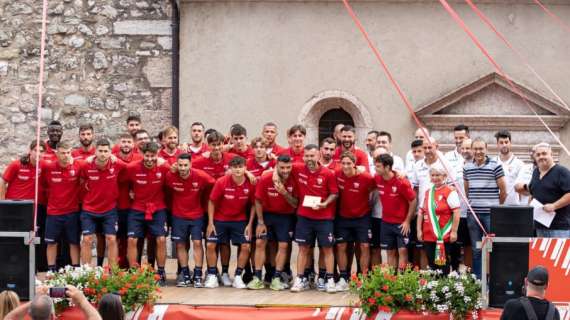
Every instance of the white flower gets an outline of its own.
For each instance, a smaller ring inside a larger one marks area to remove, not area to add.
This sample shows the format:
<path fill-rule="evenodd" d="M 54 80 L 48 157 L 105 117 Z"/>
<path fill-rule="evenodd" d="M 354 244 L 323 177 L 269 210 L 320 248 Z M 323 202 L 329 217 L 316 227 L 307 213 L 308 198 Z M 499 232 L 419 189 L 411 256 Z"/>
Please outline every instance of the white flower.
<path fill-rule="evenodd" d="M 471 298 L 468 296 L 464 296 L 464 300 L 466 304 L 467 303 L 471 302 Z"/>
<path fill-rule="evenodd" d="M 459 276 L 459 274 L 455 271 L 453 271 L 449 273 L 448 277 L 453 278 L 458 278 Z"/>
<path fill-rule="evenodd" d="M 442 288 L 442 292 L 445 293 L 449 291 L 449 287 L 448 286 L 445 286 Z"/>

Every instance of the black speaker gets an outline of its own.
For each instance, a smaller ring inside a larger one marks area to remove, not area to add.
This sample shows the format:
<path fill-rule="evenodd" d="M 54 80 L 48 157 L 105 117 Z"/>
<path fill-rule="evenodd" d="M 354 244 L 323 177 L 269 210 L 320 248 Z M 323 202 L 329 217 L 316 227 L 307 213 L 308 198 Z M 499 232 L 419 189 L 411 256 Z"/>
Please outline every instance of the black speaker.
<path fill-rule="evenodd" d="M 21 300 L 30 300 L 30 248 L 24 241 L 24 237 L 0 237 L 0 251 L 2 255 L 2 263 L 0 263 L 0 291 L 7 290 L 15 291 L 19 296 Z"/>
<path fill-rule="evenodd" d="M 532 237 L 534 234 L 534 229 L 533 208 L 528 206 L 491 206 L 491 226 L 490 224 L 491 233 L 498 237 Z"/>
<path fill-rule="evenodd" d="M 523 295 L 522 289 L 524 284 L 524 280 L 529 270 L 529 243 L 493 243 L 492 251 L 490 255 L 489 300 L 489 306 L 502 308 L 507 300 L 519 297 Z"/>
<path fill-rule="evenodd" d="M 33 226 L 34 218 L 34 210 L 33 201 L 27 200 L 0 200 L 0 232 L 28 232 L 34 230 Z"/>

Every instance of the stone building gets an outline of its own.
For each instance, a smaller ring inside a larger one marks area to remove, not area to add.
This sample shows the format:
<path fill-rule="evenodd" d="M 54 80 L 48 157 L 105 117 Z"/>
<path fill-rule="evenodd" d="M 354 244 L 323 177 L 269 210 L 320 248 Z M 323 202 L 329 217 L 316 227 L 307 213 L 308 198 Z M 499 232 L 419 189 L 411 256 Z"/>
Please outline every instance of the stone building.
<path fill-rule="evenodd" d="M 50 0 L 43 121 L 58 119 L 65 123 L 68 137 L 75 137 L 80 121 L 93 121 L 99 133 L 114 137 L 121 131 L 128 111 L 137 109 L 143 116 L 144 125 L 153 133 L 170 122 L 180 126 L 183 140 L 188 140 L 189 123 L 198 120 L 224 131 L 235 122 L 243 123 L 254 137 L 264 122 L 273 120 L 281 127 L 279 141 L 285 145 L 285 128 L 300 122 L 309 128 L 308 140 L 314 142 L 328 133 L 335 122 L 355 123 L 361 142 L 367 131 L 373 128 L 392 132 L 397 153 L 403 154 L 409 145 L 415 125 L 403 104 L 381 70 L 340 0 L 271 0 L 257 1 L 235 0 Z M 505 127 L 512 130 L 517 153 L 527 155 L 529 145 L 542 141 L 555 142 L 528 107 L 513 91 L 436 0 L 352 0 L 353 6 L 422 120 L 448 148 L 451 143 L 451 128 L 458 123 L 464 123 L 492 143 L 495 130 Z M 41 1 L 21 0 L 0 0 L 0 135 L 2 163 L 24 149 L 34 130 L 37 86 Z M 480 8 L 564 100 L 569 102 L 570 36 L 530 0 L 490 0 L 479 4 Z M 529 99 L 531 106 L 566 144 L 570 144 L 570 130 L 567 125 L 570 113 L 479 19 L 463 1 L 453 0 L 451 4 Z M 570 2 L 563 0 L 542 1 L 566 21 L 570 21 Z M 568 159 L 561 154 L 561 160 L 568 164 Z"/>

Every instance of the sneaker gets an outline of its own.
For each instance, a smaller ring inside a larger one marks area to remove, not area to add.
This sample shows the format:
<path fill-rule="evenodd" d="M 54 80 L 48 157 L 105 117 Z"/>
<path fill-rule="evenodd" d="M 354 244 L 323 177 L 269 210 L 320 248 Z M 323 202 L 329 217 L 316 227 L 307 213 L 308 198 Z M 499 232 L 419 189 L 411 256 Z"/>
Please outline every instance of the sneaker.
<path fill-rule="evenodd" d="M 308 289 L 308 284 L 307 280 L 300 278 L 295 278 L 294 283 L 290 290 L 292 292 L 300 292 L 304 291 Z"/>
<path fill-rule="evenodd" d="M 264 289 L 265 287 L 265 286 L 262 280 L 261 280 L 256 276 L 254 276 L 252 280 L 247 284 L 247 288 L 249 289 L 256 290 Z"/>
<path fill-rule="evenodd" d="M 348 284 L 344 278 L 340 278 L 338 282 L 336 284 L 336 291 L 340 292 L 344 292 L 349 290 L 349 286 Z"/>
<path fill-rule="evenodd" d="M 159 273 L 160 279 L 158 281 L 158 286 L 161 287 L 165 287 L 167 286 L 166 281 L 166 275 L 163 273 Z"/>
<path fill-rule="evenodd" d="M 184 274 L 183 273 L 179 273 L 177 277 L 177 281 L 176 286 L 179 287 L 187 287 L 191 284 L 191 280 L 189 276 L 184 276 Z"/>
<path fill-rule="evenodd" d="M 316 275 L 314 271 L 311 271 L 309 274 L 308 278 L 308 282 L 310 286 L 313 286 L 313 284 L 315 289 L 316 287 L 317 282 L 316 278 Z"/>
<path fill-rule="evenodd" d="M 232 284 L 232 288 L 233 287 L 237 289 L 243 289 L 247 288 L 247 287 L 243 280 L 241 275 L 236 275 Z"/>
<path fill-rule="evenodd" d="M 287 285 L 282 282 L 280 278 L 277 277 L 271 280 L 270 289 L 275 291 L 279 291 L 287 289 Z"/>
<path fill-rule="evenodd" d="M 194 288 L 203 288 L 204 286 L 204 284 L 201 277 L 195 277 L 194 280 Z"/>
<path fill-rule="evenodd" d="M 282 275 L 283 282 L 281 283 L 285 286 L 288 287 L 293 284 L 292 283 L 294 279 L 293 278 L 290 274 L 283 272 Z"/>
<path fill-rule="evenodd" d="M 231 287 L 232 285 L 232 281 L 231 281 L 228 273 L 223 273 L 221 277 L 221 282 L 224 287 Z"/>
<path fill-rule="evenodd" d="M 207 288 L 217 288 L 219 285 L 218 279 L 216 275 L 212 274 L 208 274 L 205 281 L 204 287 Z"/>
<path fill-rule="evenodd" d="M 319 291 L 324 291 L 326 290 L 325 279 L 323 278 L 317 278 L 316 283 L 316 289 Z M 334 280 L 333 278 L 333 282 L 334 284 Z"/>
<path fill-rule="evenodd" d="M 325 287 L 325 291 L 328 293 L 334 293 L 338 290 L 336 290 L 336 285 L 333 278 L 329 278 L 326 283 Z"/>

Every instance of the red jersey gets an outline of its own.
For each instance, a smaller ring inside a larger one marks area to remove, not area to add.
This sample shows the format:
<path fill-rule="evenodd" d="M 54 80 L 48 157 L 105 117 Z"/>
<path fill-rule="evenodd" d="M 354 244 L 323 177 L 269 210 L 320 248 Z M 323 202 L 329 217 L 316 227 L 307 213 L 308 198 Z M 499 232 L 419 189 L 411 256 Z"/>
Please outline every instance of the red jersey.
<path fill-rule="evenodd" d="M 297 163 L 304 164 L 303 156 L 304 154 L 304 149 L 300 149 L 302 150 L 299 152 L 295 152 L 291 147 L 284 149 L 277 155 L 287 155 L 291 157 L 293 163 Z"/>
<path fill-rule="evenodd" d="M 90 149 L 86 151 L 82 148 L 77 148 L 73 150 L 72 150 L 71 154 L 74 159 L 77 160 L 85 160 L 90 156 L 95 155 L 95 147 L 91 147 Z"/>
<path fill-rule="evenodd" d="M 125 180 L 130 182 L 131 189 L 135 195 L 130 208 L 137 211 L 145 212 L 145 216 L 147 217 L 157 211 L 166 208 L 164 197 L 164 186 L 166 175 L 169 170 L 168 166 L 154 166 L 151 170 L 145 167 L 142 160 L 130 163 L 125 171 Z"/>
<path fill-rule="evenodd" d="M 325 201 L 330 194 L 338 194 L 338 189 L 335 176 L 333 172 L 325 168 L 319 166 L 315 172 L 311 172 L 306 166 L 305 164 L 293 164 L 292 174 L 298 189 L 299 203 L 297 214 L 311 219 L 326 220 L 330 220 L 334 219 L 335 208 L 334 203 L 323 209 L 317 210 L 303 206 L 304 196 L 316 196 L 321 198 L 321 202 Z"/>
<path fill-rule="evenodd" d="M 362 166 L 365 168 L 366 172 L 369 172 L 369 168 L 368 155 L 362 150 L 355 147 L 353 147 L 349 152 L 353 153 L 356 159 L 356 165 L 358 166 Z M 342 154 L 344 151 L 342 147 L 337 147 L 334 154 L 333 153 L 333 158 L 336 162 L 340 162 L 340 158 Z"/>
<path fill-rule="evenodd" d="M 61 167 L 58 161 L 54 162 L 41 162 L 42 175 L 41 176 L 42 182 L 47 190 L 47 203 L 48 201 L 47 212 L 48 215 L 61 215 L 78 212 L 79 210 L 80 173 L 82 165 L 82 161 L 75 161 L 65 167 Z"/>
<path fill-rule="evenodd" d="M 267 153 L 270 154 L 276 155 L 276 156 L 280 154 L 284 151 L 285 151 L 285 148 L 275 143 L 273 146 L 267 147 Z"/>
<path fill-rule="evenodd" d="M 45 141 L 44 147 L 45 145 L 45 150 L 43 154 L 42 155 L 41 160 L 52 161 L 57 161 L 56 155 L 55 154 L 55 150 L 50 147 L 48 143 L 48 141 Z"/>
<path fill-rule="evenodd" d="M 97 167 L 94 160 L 92 163 L 86 163 L 82 166 L 80 176 L 84 182 L 85 193 L 82 199 L 82 209 L 92 213 L 104 213 L 116 208 L 119 195 L 119 191 L 118 178 L 122 171 L 126 168 L 126 164 L 118 159 L 114 164 L 110 159 L 103 169 Z"/>
<path fill-rule="evenodd" d="M 165 148 L 161 148 L 158 153 L 158 157 L 162 158 L 167 161 L 168 164 L 170 165 L 174 164 L 177 160 L 178 156 L 183 153 L 180 149 L 176 149 L 174 153 L 173 154 L 169 154 L 166 150 Z"/>
<path fill-rule="evenodd" d="M 264 212 L 267 212 L 281 214 L 294 214 L 295 210 L 287 201 L 284 196 L 277 192 L 274 186 L 273 179 L 273 172 L 268 172 L 263 174 L 257 183 L 256 187 L 255 198 L 260 201 Z M 288 192 L 294 196 L 296 196 L 297 189 L 296 191 L 294 180 L 291 176 L 285 183 L 284 185 Z"/>
<path fill-rule="evenodd" d="M 35 180 L 36 168 L 34 163 L 23 164 L 18 160 L 14 160 L 8 165 L 4 171 L 2 178 L 8 185 L 7 188 L 5 198 L 9 200 L 35 200 Z M 42 183 L 38 185 L 39 196 L 38 194 L 38 204 L 46 204 L 46 196 Z M 41 168 L 40 170 L 39 169 L 41 175 Z"/>
<path fill-rule="evenodd" d="M 384 180 L 379 174 L 374 177 L 378 189 L 382 207 L 382 220 L 388 223 L 399 224 L 404 222 L 408 213 L 409 205 L 409 201 L 415 200 L 415 193 L 409 181 L 405 178 L 400 178 L 395 174 L 393 178 L 387 181 Z"/>
<path fill-rule="evenodd" d="M 130 186 L 128 181 L 119 181 L 119 194 L 117 202 L 117 210 L 125 210 L 130 208 L 131 204 L 131 200 L 129 194 Z M 143 156 L 139 153 L 132 152 L 124 158 L 121 154 L 119 149 L 118 151 L 112 153 L 126 164 L 136 161 L 142 160 Z"/>
<path fill-rule="evenodd" d="M 255 157 L 254 152 L 251 146 L 248 145 L 246 149 L 247 150 L 241 151 L 234 148 L 230 149 L 228 152 L 242 157 L 247 160 Z"/>
<path fill-rule="evenodd" d="M 188 153 L 190 153 L 192 158 L 199 156 L 200 156 L 205 152 L 209 151 L 208 145 L 206 143 L 202 143 L 200 147 L 198 148 L 197 148 L 190 144 L 187 149 Z"/>
<path fill-rule="evenodd" d="M 207 210 L 202 201 L 204 195 L 210 191 L 216 180 L 201 170 L 191 168 L 189 176 L 185 179 L 181 178 L 179 174 L 170 172 L 167 173 L 166 182 L 171 191 L 173 203 L 172 208 L 172 214 L 177 217 L 185 219 L 197 219 L 202 217 Z"/>
<path fill-rule="evenodd" d="M 339 212 L 340 216 L 346 218 L 360 218 L 369 214 L 371 209 L 369 203 L 370 192 L 375 188 L 375 182 L 373 177 L 369 174 L 365 172 L 348 177 L 341 171 L 335 171 L 339 192 L 340 211 Z"/>
<path fill-rule="evenodd" d="M 222 153 L 222 159 L 215 163 L 211 156 L 207 158 L 203 157 L 199 157 L 195 159 L 192 159 L 192 167 L 198 169 L 202 170 L 204 171 L 215 179 L 218 179 L 224 176 L 226 172 L 229 168 L 229 161 L 236 155 L 229 153 Z"/>
<path fill-rule="evenodd" d="M 215 207 L 214 220 L 219 221 L 247 221 L 247 215 L 246 210 L 248 204 L 252 203 L 254 198 L 255 188 L 246 177 L 241 185 L 237 185 L 232 178 L 232 176 L 228 175 L 217 180 L 213 188 L 209 199 L 215 203 Z"/>
<path fill-rule="evenodd" d="M 435 202 L 435 213 L 438 218 L 441 231 L 444 227 L 452 218 L 453 214 L 453 210 L 460 208 L 460 201 L 457 193 L 452 187 L 445 185 L 435 190 L 434 198 Z M 431 217 L 428 206 L 430 188 L 426 192 L 424 199 L 424 204 L 420 210 L 420 214 L 423 214 L 422 226 L 423 240 L 427 242 L 436 242 L 437 238 L 432 225 Z M 449 242 L 450 232 L 449 232 L 444 235 L 443 240 L 445 242 Z"/>
<path fill-rule="evenodd" d="M 336 171 L 341 170 L 341 166 L 340 162 L 333 160 L 332 160 L 326 165 L 319 163 L 322 167 L 326 168 L 336 173 Z"/>
<path fill-rule="evenodd" d="M 257 178 L 261 177 L 264 171 L 274 168 L 276 163 L 275 160 L 263 161 L 265 162 L 259 163 L 255 158 L 251 158 L 246 161 L 246 170 L 250 172 L 252 174 Z"/>

